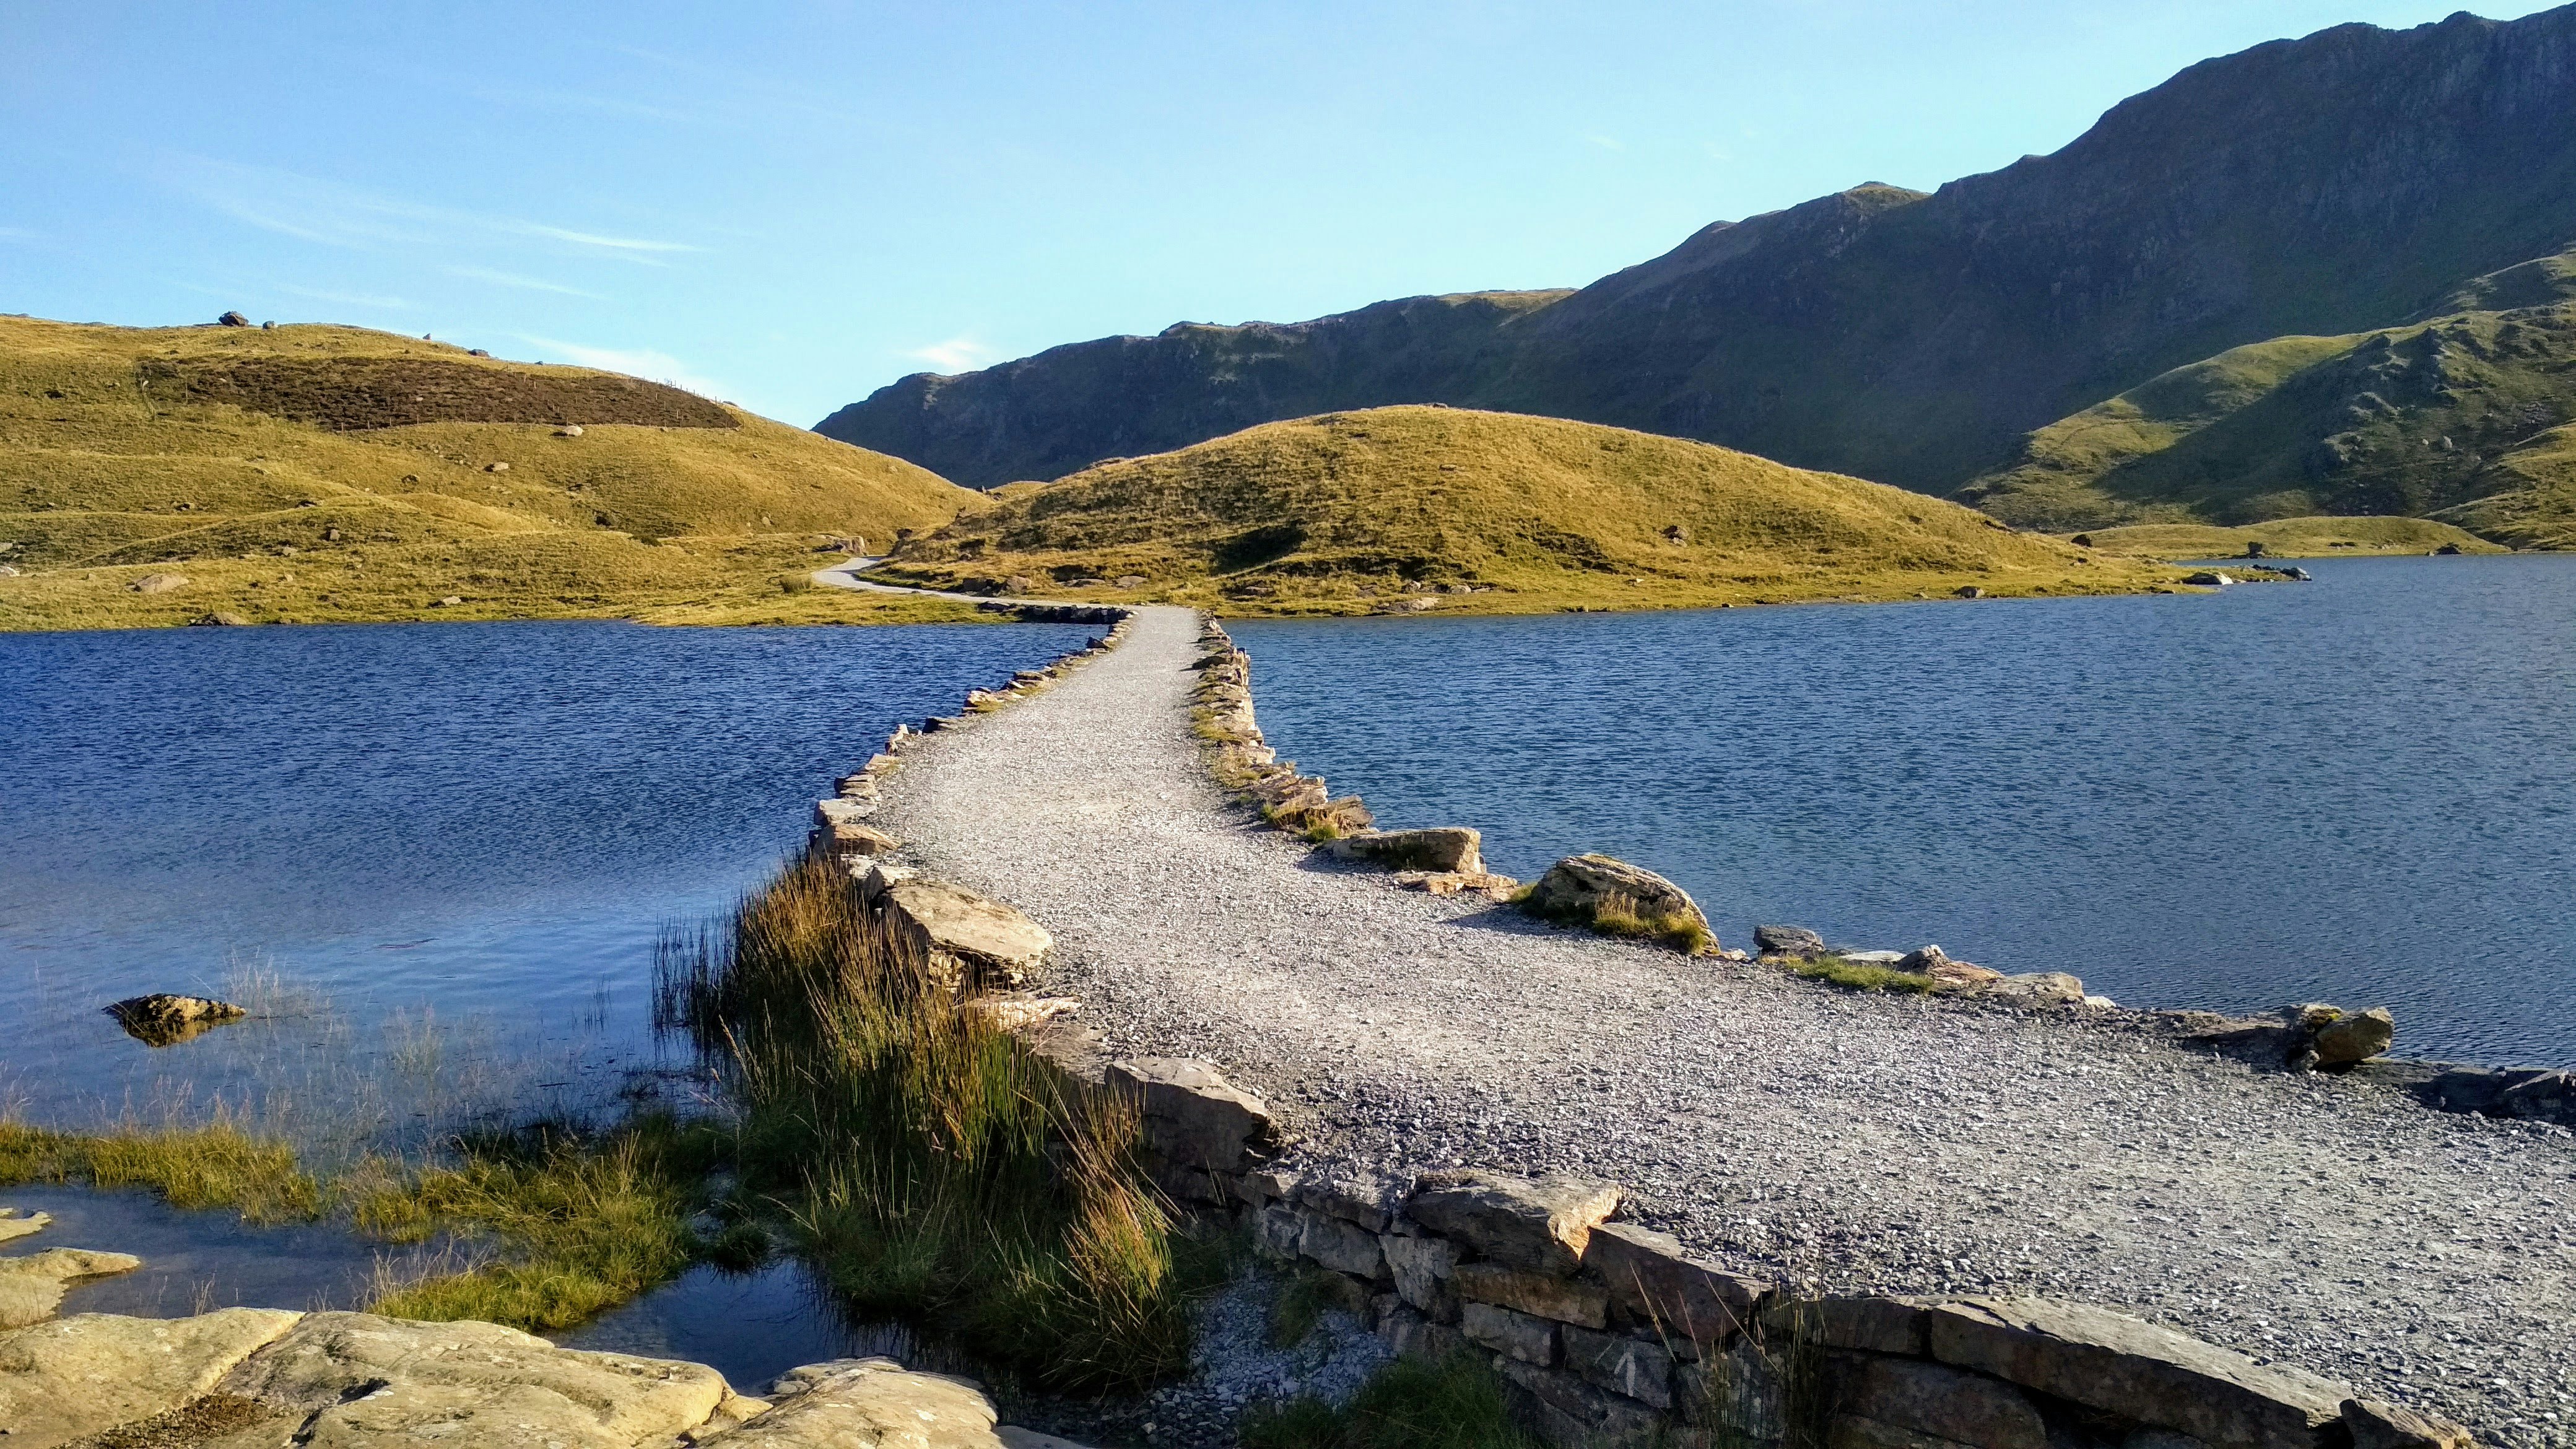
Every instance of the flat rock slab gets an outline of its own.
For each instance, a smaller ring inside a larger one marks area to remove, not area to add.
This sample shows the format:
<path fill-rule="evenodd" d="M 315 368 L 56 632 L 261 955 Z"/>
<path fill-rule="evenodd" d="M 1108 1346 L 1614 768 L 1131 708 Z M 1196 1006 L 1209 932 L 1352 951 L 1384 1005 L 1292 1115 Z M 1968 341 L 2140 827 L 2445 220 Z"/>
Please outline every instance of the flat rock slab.
<path fill-rule="evenodd" d="M 1018 910 L 953 884 L 916 878 L 889 882 L 882 893 L 891 920 L 931 953 L 935 962 L 952 963 L 975 979 L 1016 987 L 1035 971 L 1053 945 L 1052 936 Z"/>
<path fill-rule="evenodd" d="M 183 1319 L 164 1320 L 108 1315 L 79 1315 L 0 1335 L 0 1427 L 6 1427 L 8 1449 L 49 1449 L 107 1429 L 169 1413 L 211 1391 L 224 1375 L 256 1351 L 286 1334 L 302 1316 L 294 1312 L 235 1308 Z"/>
<path fill-rule="evenodd" d="M 52 1317 L 70 1284 L 82 1279 L 124 1273 L 140 1267 L 143 1260 L 131 1255 L 58 1248 L 22 1257 L 0 1258 L 0 1329 L 24 1328 Z"/>
<path fill-rule="evenodd" d="M 962 1379 L 908 1371 L 890 1359 L 864 1359 L 809 1366 L 786 1374 L 770 1391 L 771 1408 L 736 1427 L 694 1440 L 710 1449 L 918 1449 L 1003 1449 L 1005 1441 L 996 1435 L 994 1407 L 976 1386 Z"/>
<path fill-rule="evenodd" d="M 1560 1174 L 1533 1180 L 1484 1170 L 1465 1169 L 1422 1174 L 1406 1209 L 1417 1222 L 1456 1239 L 1497 1263 L 1542 1274 L 1570 1275 L 1582 1264 L 1592 1232 L 1619 1205 L 1620 1192 L 1616 1185 Z"/>
<path fill-rule="evenodd" d="M 1938 1303 L 1924 1310 L 1927 1343 L 1934 1358 L 2145 1424 L 2186 1434 L 2216 1449 L 2317 1449 L 2320 1429 L 2339 1420 L 2351 1389 L 2288 1365 L 2259 1365 L 2251 1358 L 2101 1307 L 2036 1298 L 1977 1298 Z"/>
<path fill-rule="evenodd" d="M 222 1392 L 305 1418 L 294 1442 L 319 1449 L 438 1442 L 460 1445 L 541 1444 L 570 1449 L 630 1449 L 642 1443 L 661 1443 L 707 1422 L 730 1393 L 722 1376 L 704 1365 L 557 1348 L 545 1339 L 483 1322 L 420 1323 L 352 1313 L 322 1313 L 303 1317 L 272 1346 L 236 1367 L 216 1386 Z"/>
<path fill-rule="evenodd" d="M 1392 868 L 1480 876 L 1484 874 L 1480 831 L 1465 827 L 1435 827 L 1395 831 L 1367 831 L 1331 842 L 1327 849 L 1335 858 L 1368 861 Z"/>
<path fill-rule="evenodd" d="M 20 1217 L 15 1209 L 0 1208 L 0 1242 L 5 1242 L 37 1233 L 49 1225 L 52 1220 L 50 1214 L 39 1212 L 27 1217 Z"/>

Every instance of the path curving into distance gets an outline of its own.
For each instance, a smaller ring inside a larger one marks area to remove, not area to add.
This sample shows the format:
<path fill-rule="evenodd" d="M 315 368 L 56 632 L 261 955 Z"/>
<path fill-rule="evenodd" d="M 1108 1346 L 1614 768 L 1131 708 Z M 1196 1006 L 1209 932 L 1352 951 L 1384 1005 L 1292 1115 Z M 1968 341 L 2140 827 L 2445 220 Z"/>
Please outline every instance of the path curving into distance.
<path fill-rule="evenodd" d="M 1730 1265 L 1848 1290 L 2042 1293 L 2111 1305 L 2259 1357 L 2277 1358 L 2461 1421 L 2512 1445 L 2576 1445 L 2576 1133 L 2432 1112 L 2393 1090 L 2318 1077 L 2265 1074 L 2183 1052 L 2084 1014 L 2025 1015 L 1942 1000 L 1862 995 L 1538 924 L 1510 909 L 1399 890 L 1384 875 L 1324 865 L 1226 800 L 1206 775 L 1186 717 L 1199 624 L 1189 609 L 1143 608 L 1126 643 L 1044 694 L 909 748 L 876 822 L 905 841 L 908 860 L 1025 909 L 1059 941 L 1048 988 L 1076 996 L 1113 1053 L 1206 1056 L 1267 1097 L 1296 1136 L 1296 1165 L 1391 1173 L 1449 1164 L 1586 1172 L 1627 1186 L 1635 1212 Z"/>

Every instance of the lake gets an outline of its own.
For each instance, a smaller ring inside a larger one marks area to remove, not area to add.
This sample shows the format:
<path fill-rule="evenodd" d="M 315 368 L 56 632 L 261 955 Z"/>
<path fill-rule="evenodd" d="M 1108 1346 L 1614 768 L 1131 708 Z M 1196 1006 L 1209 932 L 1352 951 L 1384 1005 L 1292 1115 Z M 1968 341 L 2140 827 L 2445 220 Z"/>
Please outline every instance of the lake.
<path fill-rule="evenodd" d="M 689 1090 L 687 1049 L 657 1045 L 650 1030 L 651 964 L 657 932 L 717 913 L 802 841 L 812 801 L 866 760 L 896 723 L 953 710 L 963 693 L 1080 645 L 1088 630 L 1054 625 L 695 629 L 575 622 L 203 629 L 0 635 L 0 1108 L 52 1125 L 236 1114 L 322 1154 L 420 1142 L 484 1115 L 592 1111 L 643 1089 Z M 151 990 L 220 996 L 251 1006 L 254 1018 L 160 1050 L 127 1038 L 100 1007 Z"/>
<path fill-rule="evenodd" d="M 1808 924 L 1836 943 L 1902 949 L 1929 942 L 2002 971 L 2070 970 L 2125 1005 L 2252 1010 L 2307 1000 L 2391 1007 L 2399 1023 L 2397 1054 L 2492 1062 L 2576 1064 L 2576 556 L 2309 560 L 2315 583 L 2245 584 L 2211 595 L 1766 608 L 1653 614 L 1230 622 L 1252 658 L 1260 723 L 1283 756 L 1368 799 L 1384 826 L 1475 824 L 1493 869 L 1532 878 L 1561 855 L 1599 850 L 1671 875 L 1698 897 L 1727 945 L 1747 945 L 1755 923 Z"/>

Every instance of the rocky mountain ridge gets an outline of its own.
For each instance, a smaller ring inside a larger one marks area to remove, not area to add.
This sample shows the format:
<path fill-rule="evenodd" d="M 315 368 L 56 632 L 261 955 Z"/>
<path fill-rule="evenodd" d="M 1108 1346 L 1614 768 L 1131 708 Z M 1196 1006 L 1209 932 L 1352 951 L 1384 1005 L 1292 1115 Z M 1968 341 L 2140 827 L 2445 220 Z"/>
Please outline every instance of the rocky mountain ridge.
<path fill-rule="evenodd" d="M 2404 31 L 2351 24 L 2204 62 L 2119 105 L 2062 150 L 1923 193 L 1874 183 L 1696 234 L 1668 254 L 1571 292 L 1411 298 L 1298 324 L 1174 328 L 1158 336 L 1082 342 L 964 376 L 907 378 L 825 419 L 819 430 L 980 486 L 1074 471 L 1105 456 L 1169 450 L 1258 423 L 1338 408 L 1427 401 L 1567 417 L 1710 441 L 1782 461 L 1945 494 L 2015 461 L 2024 436 L 2193 362 L 2276 337 L 2349 335 L 2467 306 L 2520 306 L 2554 286 L 2544 262 L 2576 242 L 2576 6 L 2503 23 L 2465 15 Z"/>

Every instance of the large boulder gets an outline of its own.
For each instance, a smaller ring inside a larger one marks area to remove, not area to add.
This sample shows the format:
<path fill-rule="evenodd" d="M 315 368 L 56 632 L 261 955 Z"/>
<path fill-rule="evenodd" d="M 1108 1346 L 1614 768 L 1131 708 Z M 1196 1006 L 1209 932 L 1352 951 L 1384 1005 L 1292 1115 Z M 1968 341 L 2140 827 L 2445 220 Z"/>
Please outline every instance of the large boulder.
<path fill-rule="evenodd" d="M 2287 1365 L 2268 1364 L 2101 1307 L 2039 1298 L 1966 1298 L 1930 1306 L 1925 1319 L 1929 1351 L 1939 1361 L 1986 1374 L 2133 1422 L 2190 1436 L 2213 1449 L 2316 1449 L 2322 1429 L 2339 1421 L 2351 1389 Z"/>
<path fill-rule="evenodd" d="M 1370 861 L 1397 870 L 1416 870 L 1478 876 L 1486 874 L 1480 851 L 1481 833 L 1468 827 L 1436 827 L 1398 831 L 1363 831 L 1332 842 L 1327 849 L 1338 859 Z"/>
<path fill-rule="evenodd" d="M 16 1329 L 39 1323 L 53 1316 L 70 1284 L 83 1279 L 124 1273 L 140 1267 L 143 1260 L 127 1254 L 56 1248 L 25 1256 L 0 1258 L 0 1329 Z"/>
<path fill-rule="evenodd" d="M 1797 959 L 1810 959 L 1827 954 L 1827 946 L 1820 934 L 1808 928 L 1790 925 L 1756 925 L 1753 937 L 1758 956 Z"/>
<path fill-rule="evenodd" d="M 2394 1029 L 2393 1015 L 2384 1008 L 2373 1008 L 2358 1012 L 2342 1014 L 2315 1030 L 2312 1044 L 2317 1066 L 2330 1068 L 2354 1065 L 2384 1052 L 2393 1044 Z"/>
<path fill-rule="evenodd" d="M 287 1332 L 302 1316 L 294 1312 L 236 1308 L 180 1319 L 151 1319 L 109 1315 L 79 1315 L 0 1335 L 0 1420 L 10 1449 L 48 1449 L 115 1427 L 170 1413 L 205 1395 L 237 1364 Z"/>
<path fill-rule="evenodd" d="M 1616 1185 L 1559 1173 L 1535 1181 L 1478 1168 L 1429 1172 L 1419 1176 L 1405 1210 L 1418 1223 L 1456 1239 L 1478 1255 L 1510 1267 L 1559 1276 L 1570 1275 L 1581 1266 L 1594 1231 L 1617 1208 L 1621 1195 Z"/>
<path fill-rule="evenodd" d="M 1202 1171 L 1240 1172 L 1274 1141 L 1275 1130 L 1271 1115 L 1259 1097 L 1232 1085 L 1214 1064 L 1193 1059 L 1141 1058 L 1112 1061 L 1105 1076 L 1110 1088 L 1129 1094 L 1139 1103 L 1149 1147 L 1172 1166 Z"/>
<path fill-rule="evenodd" d="M 1552 919 L 1579 922 L 1619 934 L 1652 935 L 1690 944 L 1693 950 L 1714 950 L 1718 942 L 1700 908 L 1680 886 L 1655 873 L 1605 855 L 1589 854 L 1559 859 L 1535 886 L 1523 906 L 1533 914 Z"/>
<path fill-rule="evenodd" d="M 565 1449 L 630 1449 L 642 1443 L 662 1443 L 706 1423 L 730 1397 L 723 1377 L 704 1365 L 557 1348 L 545 1339 L 485 1322 L 422 1323 L 351 1313 L 306 1315 L 275 1343 L 226 1373 L 217 1389 L 300 1420 L 292 1442 L 318 1449 L 415 1443 L 560 1445 Z"/>
<path fill-rule="evenodd" d="M 1938 944 L 1928 944 L 1908 953 L 1893 963 L 1895 969 L 1929 977 L 1936 985 L 1953 990 L 1974 990 L 1986 987 L 2003 979 L 2003 973 L 1973 963 L 1951 959 Z"/>
<path fill-rule="evenodd" d="M 875 872 L 882 885 L 875 893 L 891 924 L 927 953 L 934 969 L 963 981 L 1006 987 L 1019 987 L 1037 970 L 1053 943 L 1049 933 L 1016 909 L 952 884 L 918 877 L 898 879 L 888 872 Z"/>

